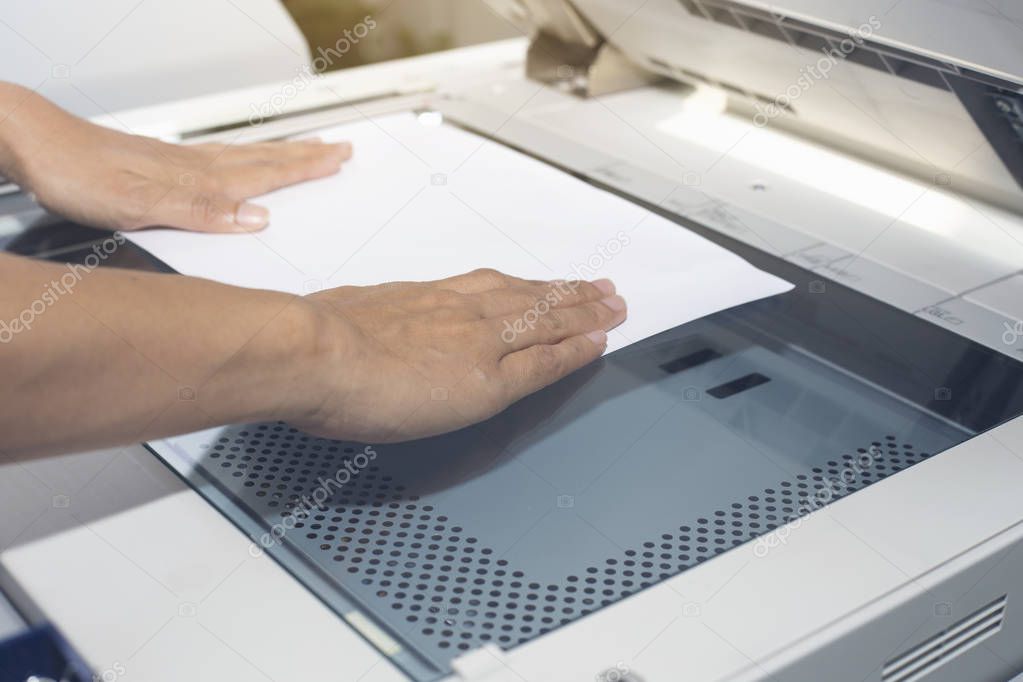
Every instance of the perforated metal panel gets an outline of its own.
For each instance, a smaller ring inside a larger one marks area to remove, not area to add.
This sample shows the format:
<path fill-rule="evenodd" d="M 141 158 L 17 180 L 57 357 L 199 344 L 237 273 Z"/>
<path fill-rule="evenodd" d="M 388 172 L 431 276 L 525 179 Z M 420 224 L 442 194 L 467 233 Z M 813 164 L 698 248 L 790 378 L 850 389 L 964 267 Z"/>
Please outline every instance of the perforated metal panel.
<path fill-rule="evenodd" d="M 374 464 L 360 470 L 353 458 L 364 447 L 309 437 L 283 424 L 259 424 L 222 434 L 209 448 L 209 471 L 225 483 L 233 479 L 252 491 L 255 512 L 268 521 L 291 514 L 301 517 L 286 538 L 322 563 L 372 604 L 375 612 L 391 613 L 384 619 L 426 648 L 466 651 L 491 641 L 504 646 L 519 644 L 735 547 L 930 456 L 889 435 L 787 480 L 716 509 L 593 565 L 581 566 L 558 582 L 535 582 L 466 529 L 407 489 L 386 467 Z M 306 515 L 302 501 L 339 470 L 360 471 L 319 509 Z M 828 488 L 833 492 L 822 499 L 820 492 Z"/>
<path fill-rule="evenodd" d="M 968 437 L 967 433 L 805 354 L 758 344 L 706 322 L 637 350 L 621 352 L 513 407 L 495 420 L 446 436 L 405 444 L 375 447 L 312 438 L 282 424 L 246 425 L 173 439 L 155 448 L 190 464 L 192 482 L 340 614 L 355 609 L 369 616 L 402 647 L 395 659 L 415 680 L 441 677 L 455 656 L 490 642 L 509 649 L 752 540 L 771 548 L 770 530 L 916 463 Z"/>

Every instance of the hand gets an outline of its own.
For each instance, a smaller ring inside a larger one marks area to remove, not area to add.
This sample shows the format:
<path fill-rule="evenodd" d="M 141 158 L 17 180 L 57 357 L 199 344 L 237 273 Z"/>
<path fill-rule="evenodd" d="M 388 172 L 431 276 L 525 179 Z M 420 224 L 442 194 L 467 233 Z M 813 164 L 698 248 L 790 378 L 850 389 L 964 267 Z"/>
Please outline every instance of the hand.
<path fill-rule="evenodd" d="M 0 170 L 25 189 L 32 192 L 43 207 L 77 222 L 107 229 L 129 230 L 158 225 L 204 232 L 238 232 L 262 229 L 269 222 L 268 210 L 244 200 L 285 186 L 337 173 L 352 153 L 351 144 L 325 144 L 314 141 L 284 142 L 244 145 L 205 144 L 181 146 L 119 132 L 93 124 L 65 112 L 34 93 L 11 84 L 0 84 Z"/>
<path fill-rule="evenodd" d="M 600 357 L 607 345 L 607 332 L 626 319 L 626 306 L 610 281 L 568 283 L 527 281 L 489 270 L 481 270 L 446 280 L 423 283 L 399 283 L 368 287 L 341 287 L 305 297 L 315 312 L 322 350 L 309 379 L 299 389 L 316 400 L 302 414 L 286 417 L 287 421 L 308 432 L 327 437 L 376 443 L 401 441 L 443 433 L 486 419 L 523 397 L 554 382 Z"/>

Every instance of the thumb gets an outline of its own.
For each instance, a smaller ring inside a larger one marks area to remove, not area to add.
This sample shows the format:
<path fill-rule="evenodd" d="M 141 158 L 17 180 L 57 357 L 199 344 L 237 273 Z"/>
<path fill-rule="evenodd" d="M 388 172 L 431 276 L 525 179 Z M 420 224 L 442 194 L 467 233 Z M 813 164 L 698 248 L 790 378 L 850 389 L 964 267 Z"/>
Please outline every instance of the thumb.
<path fill-rule="evenodd" d="M 225 196 L 191 192 L 176 192 L 171 194 L 153 215 L 154 221 L 172 227 L 193 231 L 215 233 L 248 232 L 261 230 L 266 227 L 269 221 L 269 212 L 266 208 L 250 203 L 233 199 Z"/>

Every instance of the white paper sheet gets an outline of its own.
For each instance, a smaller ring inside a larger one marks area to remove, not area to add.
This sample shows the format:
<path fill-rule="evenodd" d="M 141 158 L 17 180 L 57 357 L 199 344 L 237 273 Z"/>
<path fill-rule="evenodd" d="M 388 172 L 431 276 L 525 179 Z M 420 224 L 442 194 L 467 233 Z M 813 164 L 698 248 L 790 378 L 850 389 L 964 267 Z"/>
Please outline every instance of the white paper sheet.
<path fill-rule="evenodd" d="M 678 325 L 736 305 L 789 290 L 791 284 L 757 269 L 732 253 L 644 209 L 506 147 L 430 118 L 403 113 L 336 127 L 320 133 L 325 141 L 352 140 L 356 155 L 337 176 L 274 192 L 258 200 L 271 210 L 271 226 L 256 234 L 208 235 L 161 229 L 129 234 L 130 239 L 182 273 L 236 285 L 302 293 L 340 285 L 365 285 L 397 280 L 433 280 L 486 266 L 530 279 L 611 278 L 629 303 L 629 319 L 609 337 L 608 352 Z"/>

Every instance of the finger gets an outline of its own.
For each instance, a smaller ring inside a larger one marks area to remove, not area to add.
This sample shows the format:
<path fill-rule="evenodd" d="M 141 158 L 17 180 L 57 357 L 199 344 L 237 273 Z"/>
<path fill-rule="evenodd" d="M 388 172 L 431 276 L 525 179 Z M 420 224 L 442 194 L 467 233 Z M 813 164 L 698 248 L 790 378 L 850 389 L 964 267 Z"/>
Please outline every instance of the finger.
<path fill-rule="evenodd" d="M 553 345 L 538 345 L 507 355 L 498 364 L 508 388 L 510 400 L 516 401 L 551 384 L 597 359 L 602 355 L 607 345 L 607 334 L 602 331 L 594 331 L 584 335 L 573 336 Z"/>
<path fill-rule="evenodd" d="M 274 150 L 294 145 L 306 145 L 325 144 L 318 138 L 303 138 L 305 139 L 264 142 L 242 143 L 203 143 L 180 146 L 176 148 L 183 150 L 193 150 L 209 156 L 237 161 L 253 160 L 261 158 L 274 158 Z"/>
<path fill-rule="evenodd" d="M 268 163 L 295 160 L 316 156 L 328 156 L 336 158 L 338 165 L 351 158 L 353 151 L 351 142 L 326 143 L 316 140 L 297 140 L 289 141 L 225 146 L 220 153 L 214 154 L 217 164 L 233 165 L 264 162 Z"/>
<path fill-rule="evenodd" d="M 533 286 L 543 283 L 536 280 L 528 280 L 508 275 L 497 270 L 486 268 L 482 268 L 467 273 L 444 279 L 426 283 L 429 286 L 446 289 L 465 294 L 475 294 L 501 288 Z"/>
<path fill-rule="evenodd" d="M 485 313 L 490 317 L 500 317 L 522 312 L 531 309 L 543 310 L 568 307 L 599 300 L 612 296 L 616 293 L 615 285 L 609 280 L 603 279 L 592 282 L 580 281 L 557 281 L 491 290 L 479 294 Z"/>
<path fill-rule="evenodd" d="M 143 217 L 143 221 L 139 226 L 159 225 L 200 232 L 248 232 L 263 229 L 269 223 L 269 212 L 264 208 L 250 203 L 237 201 L 229 197 L 219 195 L 176 190 L 167 194 Z"/>
<path fill-rule="evenodd" d="M 254 163 L 231 166 L 219 166 L 214 171 L 216 185 L 226 195 L 239 199 L 265 194 L 274 190 L 303 182 L 336 174 L 340 169 L 340 162 L 336 156 L 311 155 L 307 157 L 284 161 L 268 163 Z"/>
<path fill-rule="evenodd" d="M 495 327 L 498 331 L 509 352 L 519 351 L 535 345 L 554 344 L 568 338 L 594 331 L 607 331 L 618 326 L 627 318 L 627 307 L 624 299 L 618 295 L 566 308 L 537 309 L 532 308 L 520 314 L 504 317 L 494 321 Z"/>

